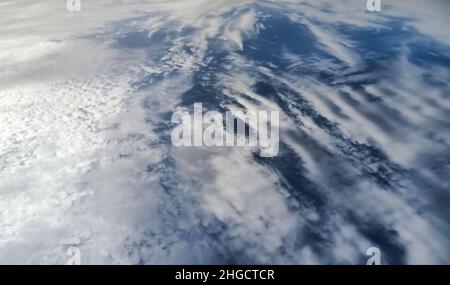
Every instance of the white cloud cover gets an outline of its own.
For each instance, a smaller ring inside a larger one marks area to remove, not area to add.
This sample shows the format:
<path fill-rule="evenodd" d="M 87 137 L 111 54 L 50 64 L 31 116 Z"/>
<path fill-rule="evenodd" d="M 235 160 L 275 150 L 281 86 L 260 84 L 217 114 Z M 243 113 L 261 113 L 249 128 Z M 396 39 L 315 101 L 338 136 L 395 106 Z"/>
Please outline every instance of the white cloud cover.
<path fill-rule="evenodd" d="M 406 47 L 391 65 L 389 77 L 365 71 L 367 59 L 357 52 L 357 43 L 338 28 L 343 25 L 362 30 L 383 29 L 390 18 L 407 15 L 413 19 L 406 25 L 449 48 L 448 3 L 444 1 L 383 1 L 384 11 L 379 14 L 365 13 L 365 1 L 209 1 L 205 0 L 143 1 L 82 1 L 82 13 L 67 13 L 64 1 L 2 1 L 0 16 L 0 264 L 64 264 L 68 246 L 79 246 L 84 264 L 227 263 L 358 263 L 368 247 L 381 238 L 360 224 L 373 226 L 380 236 L 389 231 L 397 238 L 388 246 L 404 253 L 403 263 L 450 263 L 449 224 L 436 201 L 450 185 L 440 173 L 425 165 L 449 150 L 450 140 L 447 120 L 449 113 L 448 94 L 423 82 L 430 70 L 408 61 L 409 52 Z M 226 98 L 217 106 L 230 109 L 273 109 L 281 111 L 282 142 L 288 155 L 271 164 L 255 160 L 250 149 L 173 149 L 168 140 L 170 114 L 187 101 L 186 96 L 203 80 L 224 93 L 215 92 Z M 289 69 L 246 58 L 245 52 L 253 46 L 246 41 L 259 37 L 277 15 L 269 12 L 276 11 L 296 24 L 305 26 L 317 42 L 317 50 L 334 55 L 337 61 L 317 56 L 311 61 L 286 49 L 281 56 L 289 62 Z M 306 66 L 329 71 L 336 78 L 333 87 L 309 74 L 300 76 L 294 71 Z M 373 162 L 355 149 L 351 142 L 373 145 L 387 155 L 388 159 Z M 264 77 L 280 88 L 275 93 L 277 101 L 259 94 L 253 88 Z M 384 98 L 381 104 L 371 104 L 360 89 L 354 90 L 348 82 L 371 79 L 379 76 L 381 81 L 364 83 L 362 88 L 373 96 Z M 383 167 L 392 177 L 386 190 L 366 173 L 378 174 Z M 210 71 L 207 65 L 218 58 L 210 51 L 225 51 L 228 55 L 220 65 L 223 69 Z M 319 125 L 315 112 L 338 126 L 339 135 Z M 449 78 L 449 67 L 433 66 L 432 73 L 441 81 Z M 297 167 L 294 174 L 282 167 Z M 298 161 L 290 162 L 289 155 L 299 157 Z M 441 130 L 430 137 L 429 130 Z M 397 96 L 386 96 L 387 89 Z M 299 103 L 298 93 L 306 103 Z"/>

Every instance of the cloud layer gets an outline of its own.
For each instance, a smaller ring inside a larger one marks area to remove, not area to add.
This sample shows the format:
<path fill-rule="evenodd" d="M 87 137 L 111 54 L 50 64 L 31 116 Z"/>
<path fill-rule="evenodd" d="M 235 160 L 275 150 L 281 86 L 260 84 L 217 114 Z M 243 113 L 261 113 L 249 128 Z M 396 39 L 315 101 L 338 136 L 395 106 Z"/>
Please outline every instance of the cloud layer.
<path fill-rule="evenodd" d="M 53 0 L 42 3 L 25 0 L 1 2 L 0 6 L 0 264 L 64 264 L 68 247 L 79 246 L 83 264 L 232 264 L 236 263 L 323 264 L 365 264 L 367 248 L 374 246 L 381 248 L 383 263 L 426 264 L 450 264 L 449 218 L 450 124 L 450 36 L 447 1 L 383 1 L 383 12 L 365 13 L 365 1 L 208 1 L 204 0 L 144 1 L 82 1 L 81 13 L 67 13 L 64 1 Z M 259 158 L 253 148 L 175 148 L 170 144 L 171 114 L 179 108 L 190 109 L 195 101 L 212 110 L 279 110 L 281 134 L 280 155 L 274 158 Z"/>

